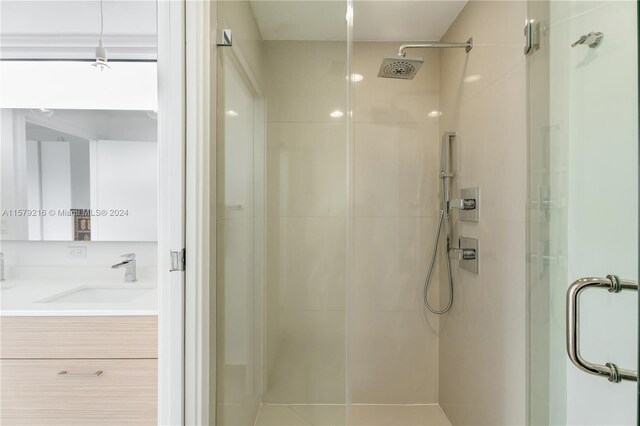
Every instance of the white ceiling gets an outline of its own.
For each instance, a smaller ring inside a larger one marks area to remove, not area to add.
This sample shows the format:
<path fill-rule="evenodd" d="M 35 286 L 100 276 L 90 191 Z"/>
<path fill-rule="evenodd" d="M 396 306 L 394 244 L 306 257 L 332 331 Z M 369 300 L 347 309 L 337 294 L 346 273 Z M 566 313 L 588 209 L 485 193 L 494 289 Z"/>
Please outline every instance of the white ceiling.
<path fill-rule="evenodd" d="M 250 0 L 251 6 L 263 39 L 268 40 L 346 40 L 346 2 L 326 0 L 322 1 L 306 1 L 302 0 L 286 1 L 272 1 Z"/>
<path fill-rule="evenodd" d="M 3 57 L 37 57 L 92 58 L 100 33 L 100 0 L 0 0 L 0 45 Z M 154 59 L 156 50 L 156 0 L 104 0 L 104 43 L 111 58 Z"/>
<path fill-rule="evenodd" d="M 468 0 L 355 0 L 354 5 L 354 37 L 356 41 L 405 41 L 440 40 Z M 298 0 L 278 1 L 250 0 L 251 5 L 263 39 L 268 40 L 346 40 L 346 2 L 328 0 L 312 1 Z"/>
<path fill-rule="evenodd" d="M 1 0 L 0 5 L 0 28 L 2 34 L 88 34 L 99 35 L 100 29 L 100 0 Z M 156 35 L 156 0 L 103 0 L 105 36 L 114 35 Z"/>
<path fill-rule="evenodd" d="M 465 5 L 468 0 L 442 0 L 438 1 L 424 0 L 415 0 L 411 1 L 403 0 L 370 0 L 370 1 L 354 1 L 354 37 L 356 41 L 433 41 L 440 40 Z"/>

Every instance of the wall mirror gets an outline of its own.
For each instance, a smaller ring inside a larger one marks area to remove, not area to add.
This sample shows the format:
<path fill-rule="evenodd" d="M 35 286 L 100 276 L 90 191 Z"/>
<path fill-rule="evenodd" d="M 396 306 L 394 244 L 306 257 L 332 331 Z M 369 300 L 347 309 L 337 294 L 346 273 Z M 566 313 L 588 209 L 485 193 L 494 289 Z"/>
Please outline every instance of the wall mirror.
<path fill-rule="evenodd" d="M 2 109 L 1 159 L 2 163 L 1 226 L 2 237 L 6 240 L 37 241 L 157 241 L 157 194 L 158 190 L 156 113 L 151 111 L 95 110 Z"/>

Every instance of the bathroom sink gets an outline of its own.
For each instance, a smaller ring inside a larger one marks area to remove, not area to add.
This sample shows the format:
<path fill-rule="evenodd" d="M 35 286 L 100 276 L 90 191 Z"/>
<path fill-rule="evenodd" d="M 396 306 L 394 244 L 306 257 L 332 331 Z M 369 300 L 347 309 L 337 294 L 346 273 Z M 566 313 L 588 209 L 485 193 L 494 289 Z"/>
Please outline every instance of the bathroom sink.
<path fill-rule="evenodd" d="M 124 286 L 113 286 L 85 285 L 57 294 L 41 300 L 37 303 L 124 303 L 129 302 L 141 296 L 146 293 L 155 289 L 155 287 L 130 285 Z"/>

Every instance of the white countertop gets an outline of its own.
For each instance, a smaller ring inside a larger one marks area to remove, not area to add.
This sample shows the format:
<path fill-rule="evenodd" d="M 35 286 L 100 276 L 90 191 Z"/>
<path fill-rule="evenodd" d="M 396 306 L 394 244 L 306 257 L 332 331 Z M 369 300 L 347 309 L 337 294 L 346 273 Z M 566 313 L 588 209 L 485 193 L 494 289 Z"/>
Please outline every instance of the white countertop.
<path fill-rule="evenodd" d="M 17 279 L 0 282 L 0 316 L 74 316 L 145 315 L 158 315 L 158 301 L 157 284 L 155 280 L 141 280 L 131 283 L 107 279 Z M 133 289 L 140 289 L 132 299 L 125 301 L 95 302 L 79 300 L 53 301 L 45 302 L 63 294 L 68 294 L 81 287 L 91 290 L 99 290 L 103 295 L 112 290 L 116 293 Z"/>

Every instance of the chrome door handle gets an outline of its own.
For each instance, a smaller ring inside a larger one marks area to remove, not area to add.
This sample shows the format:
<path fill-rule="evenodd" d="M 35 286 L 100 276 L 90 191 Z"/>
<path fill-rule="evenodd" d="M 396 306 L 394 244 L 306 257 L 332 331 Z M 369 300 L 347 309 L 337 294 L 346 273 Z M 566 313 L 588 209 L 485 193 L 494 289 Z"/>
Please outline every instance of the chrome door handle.
<path fill-rule="evenodd" d="M 58 373 L 58 375 L 74 376 L 79 377 L 77 376 L 84 377 L 90 377 L 95 376 L 95 377 L 99 376 L 104 373 L 103 372 L 102 370 L 98 370 L 94 372 L 86 373 L 71 373 L 67 370 L 63 370 Z"/>
<path fill-rule="evenodd" d="M 579 336 L 579 297 L 582 292 L 588 289 L 595 288 L 607 289 L 610 293 L 618 293 L 624 290 L 629 290 L 638 291 L 638 282 L 629 280 L 622 280 L 618 277 L 614 275 L 609 275 L 605 278 L 583 278 L 576 281 L 572 284 L 567 291 L 566 304 L 566 336 L 567 352 L 569 357 L 573 364 L 583 371 L 590 374 L 607 377 L 610 382 L 618 383 L 623 380 L 634 381 L 638 381 L 638 371 L 623 369 L 612 363 L 607 363 L 603 365 L 587 361 L 580 355 Z"/>

